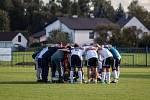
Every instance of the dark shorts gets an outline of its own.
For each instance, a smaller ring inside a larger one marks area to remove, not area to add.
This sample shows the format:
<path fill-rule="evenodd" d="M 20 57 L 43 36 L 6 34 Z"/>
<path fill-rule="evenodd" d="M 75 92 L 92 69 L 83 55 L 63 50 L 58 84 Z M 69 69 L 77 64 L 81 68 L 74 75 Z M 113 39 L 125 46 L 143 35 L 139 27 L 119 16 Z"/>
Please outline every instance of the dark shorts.
<path fill-rule="evenodd" d="M 88 62 L 88 67 L 92 67 L 96 68 L 98 65 L 98 59 L 96 58 L 90 58 L 89 60 L 88 58 L 87 64 Z"/>
<path fill-rule="evenodd" d="M 118 69 L 118 68 L 120 65 L 121 60 L 117 59 L 114 59 L 114 67 L 111 68 L 114 70 Z"/>
<path fill-rule="evenodd" d="M 114 61 L 113 57 L 109 57 L 105 59 L 104 59 L 102 63 L 102 67 L 105 68 L 115 67 L 114 66 Z"/>
<path fill-rule="evenodd" d="M 78 67 L 78 68 L 82 67 L 82 62 L 79 56 L 77 55 L 72 55 L 71 58 L 71 67 Z"/>

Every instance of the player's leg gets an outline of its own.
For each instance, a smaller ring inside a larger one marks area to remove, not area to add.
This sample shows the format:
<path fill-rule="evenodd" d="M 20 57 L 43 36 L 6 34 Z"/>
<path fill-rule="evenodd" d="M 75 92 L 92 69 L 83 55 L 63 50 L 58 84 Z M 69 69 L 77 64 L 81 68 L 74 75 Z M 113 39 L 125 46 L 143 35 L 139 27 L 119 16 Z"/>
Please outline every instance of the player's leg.
<path fill-rule="evenodd" d="M 64 81 L 63 77 L 63 73 L 62 62 L 60 61 L 55 61 L 56 66 L 57 66 L 59 77 L 59 83 L 63 83 Z"/>
<path fill-rule="evenodd" d="M 98 61 L 97 74 L 97 80 L 100 81 L 101 81 L 102 69 L 102 62 L 100 61 Z"/>
<path fill-rule="evenodd" d="M 101 83 L 105 83 L 106 75 L 106 66 L 103 66 L 102 69 L 102 74 Z"/>
<path fill-rule="evenodd" d="M 119 60 L 118 58 L 118 65 L 116 66 L 117 76 L 117 81 L 119 79 L 120 73 L 120 67 L 121 59 Z"/>
<path fill-rule="evenodd" d="M 117 81 L 117 77 L 118 79 L 117 74 L 117 73 L 116 69 L 118 65 L 116 64 L 118 64 L 117 61 L 118 63 L 117 59 L 113 59 L 115 60 L 112 62 L 110 62 L 114 64 L 111 64 L 112 72 L 113 79 L 111 83 L 116 83 Z"/>
<path fill-rule="evenodd" d="M 55 75 L 56 71 L 56 65 L 53 60 L 52 62 L 51 60 L 51 79 L 52 83 L 55 83 L 56 81 Z"/>
<path fill-rule="evenodd" d="M 87 62 L 87 75 L 88 83 L 92 82 L 91 81 L 91 62 L 92 64 L 91 59 L 88 59 Z"/>
<path fill-rule="evenodd" d="M 41 82 L 42 81 L 41 78 L 41 73 L 40 60 L 38 58 L 36 61 L 36 74 L 37 82 Z"/>
<path fill-rule="evenodd" d="M 78 79 L 79 83 L 82 83 L 83 76 L 82 75 L 82 61 L 79 57 L 78 55 L 76 60 L 76 62 L 77 60 L 76 65 L 78 68 L 78 73 L 79 81 Z"/>
<path fill-rule="evenodd" d="M 70 82 L 73 83 L 74 81 L 73 76 L 74 78 L 74 73 L 76 60 L 74 55 L 72 55 L 71 58 L 71 62 L 69 63 L 71 63 L 70 76 Z"/>
<path fill-rule="evenodd" d="M 47 80 L 49 68 L 48 63 L 49 62 L 45 59 L 43 59 L 43 80 L 46 84 L 48 80 L 48 78 Z"/>
<path fill-rule="evenodd" d="M 105 83 L 106 75 L 106 59 L 104 59 L 102 63 L 102 75 L 101 82 L 104 83 Z"/>
<path fill-rule="evenodd" d="M 96 83 L 97 83 L 97 72 L 98 60 L 97 58 L 92 58 L 92 62 L 93 66 L 92 64 L 93 68 L 93 82 Z"/>
<path fill-rule="evenodd" d="M 114 64 L 112 62 L 113 58 L 109 57 L 110 58 L 106 58 L 106 83 L 109 84 L 110 84 L 110 68 L 111 64 Z"/>

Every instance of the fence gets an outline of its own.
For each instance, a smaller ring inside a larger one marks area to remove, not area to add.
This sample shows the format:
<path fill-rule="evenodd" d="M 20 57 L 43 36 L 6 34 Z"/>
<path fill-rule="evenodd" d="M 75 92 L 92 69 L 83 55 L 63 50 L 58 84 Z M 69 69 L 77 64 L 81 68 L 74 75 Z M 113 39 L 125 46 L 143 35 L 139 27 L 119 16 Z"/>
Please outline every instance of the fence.
<path fill-rule="evenodd" d="M 150 66 L 150 48 L 117 48 L 118 50 L 121 54 L 122 58 L 121 65 L 124 66 Z M 34 64 L 34 62 L 31 56 L 33 52 L 31 51 L 27 51 L 29 52 L 13 52 L 11 56 L 11 58 L 12 56 L 11 61 L 0 61 L 0 66 L 33 66 Z M 6 57 L 7 55 L 0 55 L 0 58 L 3 58 L 4 56 Z M 9 54 L 8 56 L 10 56 Z"/>
<path fill-rule="evenodd" d="M 121 54 L 122 58 L 121 65 L 126 66 L 150 66 L 150 48 L 146 48 L 148 47 L 144 48 L 117 48 L 118 50 Z"/>
<path fill-rule="evenodd" d="M 30 51 L 26 52 L 12 52 L 11 59 L 11 61 L 0 61 L 0 66 L 33 66 L 34 64 L 34 62 L 31 56 L 33 52 L 28 52 Z M 6 57 L 7 56 L 11 56 L 9 55 L 0 55 L 0 58 Z"/>

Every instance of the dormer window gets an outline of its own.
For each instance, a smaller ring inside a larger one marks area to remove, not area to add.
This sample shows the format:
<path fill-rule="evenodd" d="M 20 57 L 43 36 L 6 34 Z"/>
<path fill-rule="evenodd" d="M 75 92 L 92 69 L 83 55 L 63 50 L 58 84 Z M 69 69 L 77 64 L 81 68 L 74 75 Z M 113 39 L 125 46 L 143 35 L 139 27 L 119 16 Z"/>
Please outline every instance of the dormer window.
<path fill-rule="evenodd" d="M 18 36 L 18 42 L 21 42 L 21 36 Z"/>

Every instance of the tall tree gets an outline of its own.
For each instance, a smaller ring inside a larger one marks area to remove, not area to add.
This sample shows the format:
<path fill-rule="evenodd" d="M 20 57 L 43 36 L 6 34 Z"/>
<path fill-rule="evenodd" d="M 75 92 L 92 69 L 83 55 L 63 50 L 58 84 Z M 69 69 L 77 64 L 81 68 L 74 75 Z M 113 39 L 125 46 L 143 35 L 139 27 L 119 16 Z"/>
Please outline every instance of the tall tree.
<path fill-rule="evenodd" d="M 96 17 L 107 18 L 111 20 L 115 19 L 114 18 L 114 9 L 112 5 L 111 6 L 111 1 L 101 0 L 92 0 L 92 1 L 94 8 L 94 16 Z"/>
<path fill-rule="evenodd" d="M 123 8 L 121 3 L 120 2 L 119 6 L 115 11 L 115 21 L 118 21 L 121 17 L 125 16 L 124 8 Z"/>
<path fill-rule="evenodd" d="M 59 10 L 59 7 L 55 1 L 56 0 L 49 0 L 49 4 L 48 2 L 47 7 L 48 8 L 52 16 L 53 14 L 54 18 Z"/>
<path fill-rule="evenodd" d="M 24 8 L 19 2 L 18 4 L 14 4 L 15 6 L 10 9 L 9 9 L 8 13 L 10 20 L 10 28 L 12 31 L 19 30 L 24 30 L 27 28 L 23 25 L 25 25 L 24 14 Z"/>
<path fill-rule="evenodd" d="M 70 11 L 70 15 L 78 15 L 79 14 L 78 11 L 79 13 L 79 8 L 78 3 L 74 1 L 71 5 Z"/>
<path fill-rule="evenodd" d="M 12 1 L 13 0 L 0 0 L 0 9 L 3 10 L 7 11 L 9 8 L 13 6 Z"/>
<path fill-rule="evenodd" d="M 61 7 L 60 8 L 61 13 L 66 16 L 68 16 L 70 13 L 71 6 L 72 2 L 69 0 L 61 0 L 57 2 L 60 3 Z"/>
<path fill-rule="evenodd" d="M 131 27 L 132 28 L 126 28 L 122 30 L 124 31 L 122 31 L 120 40 L 117 42 L 119 42 L 121 47 L 137 47 L 139 44 L 139 40 L 140 40 L 138 36 L 140 34 L 138 32 L 139 30 L 135 28 Z"/>
<path fill-rule="evenodd" d="M 118 25 L 112 24 L 107 24 L 109 25 L 105 24 L 107 25 L 100 25 L 96 26 L 96 31 L 95 29 L 96 35 L 95 42 L 99 43 L 100 44 L 111 43 L 111 45 L 114 41 L 115 43 L 113 44 L 117 45 L 115 44 L 119 37 L 118 38 L 119 34 L 116 33 L 120 30 L 119 29 Z M 116 40 L 114 40 L 115 37 Z"/>
<path fill-rule="evenodd" d="M 89 6 L 90 0 L 78 0 L 78 8 L 79 12 L 78 10 L 78 15 L 82 17 L 87 17 L 89 14 L 90 9 Z"/>
<path fill-rule="evenodd" d="M 1 32 L 5 31 L 9 31 L 9 20 L 6 12 L 1 10 L 0 11 L 0 31 L 3 31 Z"/>

